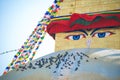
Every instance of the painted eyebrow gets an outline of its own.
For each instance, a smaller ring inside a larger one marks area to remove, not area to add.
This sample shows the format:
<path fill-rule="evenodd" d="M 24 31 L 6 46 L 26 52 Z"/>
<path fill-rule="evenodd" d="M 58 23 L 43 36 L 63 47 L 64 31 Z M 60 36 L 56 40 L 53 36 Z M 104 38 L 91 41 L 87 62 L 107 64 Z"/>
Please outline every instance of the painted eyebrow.
<path fill-rule="evenodd" d="M 90 34 L 91 35 L 96 31 L 101 29 L 102 28 L 97 28 L 93 30 Z"/>
<path fill-rule="evenodd" d="M 79 31 L 85 33 L 88 37 L 88 33 L 84 30 L 79 30 Z"/>
<path fill-rule="evenodd" d="M 97 28 L 93 30 L 90 34 L 91 35 L 96 31 L 104 28 Z M 112 26 L 108 27 L 104 27 L 107 28 L 116 28 Z"/>
<path fill-rule="evenodd" d="M 85 33 L 88 37 L 88 33 L 84 30 L 75 30 L 76 32 L 79 31 Z M 74 32 L 72 31 L 68 31 L 65 33 Z"/>

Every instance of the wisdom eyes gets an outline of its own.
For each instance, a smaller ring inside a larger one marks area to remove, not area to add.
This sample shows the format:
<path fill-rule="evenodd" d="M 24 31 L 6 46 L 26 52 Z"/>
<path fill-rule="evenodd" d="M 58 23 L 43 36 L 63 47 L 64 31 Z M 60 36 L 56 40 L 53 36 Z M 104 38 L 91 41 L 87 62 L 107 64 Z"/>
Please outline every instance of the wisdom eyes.
<path fill-rule="evenodd" d="M 109 36 L 115 33 L 111 32 L 98 32 L 96 33 L 95 33 L 91 36 L 93 37 L 104 38 Z"/>
<path fill-rule="evenodd" d="M 115 33 L 111 32 L 107 31 L 109 32 L 97 32 L 92 34 L 91 37 L 104 38 L 109 36 Z M 89 35 L 82 34 L 78 34 L 80 35 L 69 35 L 65 37 L 65 39 L 72 40 L 79 40 L 83 38 L 85 38 Z"/>
<path fill-rule="evenodd" d="M 81 34 L 79 35 L 70 35 L 66 37 L 65 38 L 65 39 L 72 40 L 78 40 L 86 37 L 85 34 Z"/>

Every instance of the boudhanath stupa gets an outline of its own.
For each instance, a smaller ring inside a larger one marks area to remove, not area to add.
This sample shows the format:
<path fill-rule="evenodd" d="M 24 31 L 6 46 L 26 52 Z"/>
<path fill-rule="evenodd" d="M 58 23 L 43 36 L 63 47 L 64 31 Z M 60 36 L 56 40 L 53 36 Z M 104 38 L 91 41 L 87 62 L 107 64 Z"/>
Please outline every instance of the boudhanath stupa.
<path fill-rule="evenodd" d="M 18 52 L 14 57 L 12 61 L 6 68 L 3 75 L 0 78 L 0 80 L 120 80 L 120 26 L 120 0 L 55 0 L 45 13 L 43 19 L 39 22 L 37 26 L 33 32 L 27 40 L 21 47 Z M 44 39 L 45 33 L 48 33 L 55 41 L 55 52 L 49 54 L 39 58 L 32 60 L 35 54 L 38 53 L 37 50 Z"/>

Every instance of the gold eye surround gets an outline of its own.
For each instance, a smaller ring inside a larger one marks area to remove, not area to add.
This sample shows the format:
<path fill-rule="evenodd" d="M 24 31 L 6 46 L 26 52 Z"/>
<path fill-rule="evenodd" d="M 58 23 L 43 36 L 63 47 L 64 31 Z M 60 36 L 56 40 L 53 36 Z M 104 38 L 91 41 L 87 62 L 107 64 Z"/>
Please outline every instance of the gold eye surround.
<path fill-rule="evenodd" d="M 103 38 L 110 36 L 114 34 L 115 34 L 115 33 L 108 31 L 104 32 L 97 32 L 92 35 L 92 37 Z"/>
<path fill-rule="evenodd" d="M 65 37 L 65 39 L 72 40 L 79 40 L 83 38 L 86 38 L 86 35 L 84 34 L 81 34 L 77 35 L 69 35 Z"/>

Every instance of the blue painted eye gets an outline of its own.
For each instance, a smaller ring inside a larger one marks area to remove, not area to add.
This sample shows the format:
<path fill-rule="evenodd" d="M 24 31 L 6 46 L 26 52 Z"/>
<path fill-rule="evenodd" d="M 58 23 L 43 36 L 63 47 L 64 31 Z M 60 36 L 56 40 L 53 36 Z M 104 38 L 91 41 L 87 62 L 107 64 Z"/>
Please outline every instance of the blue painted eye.
<path fill-rule="evenodd" d="M 102 33 L 98 33 L 98 37 L 100 38 L 104 38 L 106 35 L 106 33 L 104 32 Z"/>
<path fill-rule="evenodd" d="M 74 35 L 73 38 L 73 40 L 79 40 L 80 39 L 80 35 Z"/>
<path fill-rule="evenodd" d="M 64 38 L 71 40 L 78 40 L 86 37 L 85 36 L 84 34 L 79 34 L 81 35 L 70 35 Z"/>
<path fill-rule="evenodd" d="M 92 37 L 104 38 L 113 34 L 112 32 L 97 32 L 99 33 L 94 33 Z"/>

